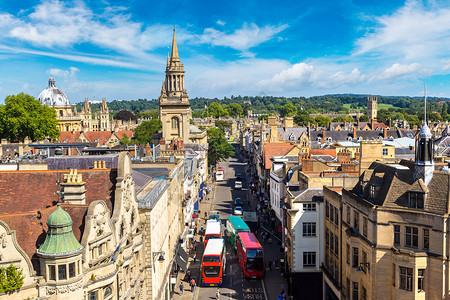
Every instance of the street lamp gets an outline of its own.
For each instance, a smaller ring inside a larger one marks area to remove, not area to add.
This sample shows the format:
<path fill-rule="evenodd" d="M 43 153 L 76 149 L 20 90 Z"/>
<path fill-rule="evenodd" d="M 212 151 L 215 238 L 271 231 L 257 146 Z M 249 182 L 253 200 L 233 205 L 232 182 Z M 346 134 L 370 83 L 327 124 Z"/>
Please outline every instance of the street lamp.
<path fill-rule="evenodd" d="M 163 262 L 165 260 L 164 257 L 164 253 L 165 255 L 164 251 L 160 251 L 156 252 L 153 252 L 153 262 L 155 259 L 155 257 L 159 255 L 158 260 L 159 262 Z"/>

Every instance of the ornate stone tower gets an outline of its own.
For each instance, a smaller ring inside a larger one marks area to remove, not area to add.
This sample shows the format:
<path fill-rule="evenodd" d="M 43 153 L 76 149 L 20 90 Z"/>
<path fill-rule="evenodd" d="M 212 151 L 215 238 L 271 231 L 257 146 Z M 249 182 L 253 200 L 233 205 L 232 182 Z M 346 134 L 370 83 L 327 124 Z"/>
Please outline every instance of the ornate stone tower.
<path fill-rule="evenodd" d="M 367 116 L 368 116 L 370 120 L 374 120 L 375 121 L 377 117 L 377 100 L 379 100 L 375 97 L 368 97 L 367 108 Z"/>
<path fill-rule="evenodd" d="M 82 107 L 81 114 L 80 113 L 81 118 L 81 122 L 82 130 L 85 131 L 91 131 L 92 129 L 92 115 L 91 108 L 89 102 L 89 101 L 86 97 L 84 107 Z"/>
<path fill-rule="evenodd" d="M 102 105 L 100 109 L 99 116 L 99 125 L 100 131 L 106 131 L 111 130 L 109 115 L 109 109 L 106 102 L 106 98 L 103 98 L 102 101 Z"/>
<path fill-rule="evenodd" d="M 159 111 L 160 119 L 162 122 L 162 133 L 166 143 L 172 140 L 182 140 L 185 142 L 189 142 L 190 127 L 191 111 L 188 96 L 184 86 L 185 77 L 184 65 L 180 63 L 177 46 L 175 32 L 175 28 L 173 34 L 172 49 L 170 59 L 168 55 L 167 61 L 165 81 L 163 83 L 160 97 L 159 98 Z"/>
<path fill-rule="evenodd" d="M 419 138 L 416 142 L 415 162 L 414 179 L 417 180 L 421 178 L 427 186 L 431 180 L 433 176 L 434 166 L 434 144 L 430 128 L 427 126 L 426 113 L 426 95 L 425 97 L 425 112 L 424 123 L 419 133 Z"/>

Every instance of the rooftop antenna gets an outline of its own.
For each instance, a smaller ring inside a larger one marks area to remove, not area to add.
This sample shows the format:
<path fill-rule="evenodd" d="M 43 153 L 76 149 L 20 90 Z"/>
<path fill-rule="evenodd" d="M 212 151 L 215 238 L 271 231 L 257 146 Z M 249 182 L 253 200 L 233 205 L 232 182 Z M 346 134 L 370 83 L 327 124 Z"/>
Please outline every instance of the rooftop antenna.
<path fill-rule="evenodd" d="M 427 125 L 427 110 L 426 112 L 427 106 L 427 98 L 426 87 L 426 83 L 424 86 L 424 102 L 425 106 L 424 113 L 424 124 Z"/>

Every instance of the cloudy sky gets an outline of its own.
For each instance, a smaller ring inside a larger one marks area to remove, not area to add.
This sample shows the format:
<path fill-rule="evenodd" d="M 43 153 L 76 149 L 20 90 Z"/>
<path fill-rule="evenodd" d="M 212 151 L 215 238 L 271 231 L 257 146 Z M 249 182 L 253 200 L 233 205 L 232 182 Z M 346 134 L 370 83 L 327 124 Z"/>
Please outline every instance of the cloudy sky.
<path fill-rule="evenodd" d="M 50 75 L 55 77 L 57 86 L 65 92 L 73 104 L 88 99 L 107 97 L 108 101 L 118 99 L 157 98 L 164 78 L 165 63 L 172 37 L 172 28 L 176 27 L 179 54 L 186 70 L 186 86 L 189 96 L 219 97 L 241 95 L 309 96 L 336 93 L 357 93 L 387 95 L 422 95 L 425 82 L 429 95 L 450 97 L 450 1 L 351 0 L 281 1 L 252 0 L 202 1 L 177 0 L 165 1 L 27 1 L 14 1 L 0 0 L 0 103 L 8 95 L 23 92 L 36 96 L 47 86 Z"/>

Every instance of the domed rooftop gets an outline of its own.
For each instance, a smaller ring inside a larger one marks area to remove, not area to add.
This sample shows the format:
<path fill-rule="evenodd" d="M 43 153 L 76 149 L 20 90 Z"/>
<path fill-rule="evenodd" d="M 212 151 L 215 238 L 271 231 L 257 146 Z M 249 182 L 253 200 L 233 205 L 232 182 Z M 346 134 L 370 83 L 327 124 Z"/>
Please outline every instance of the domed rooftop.
<path fill-rule="evenodd" d="M 70 103 L 67 97 L 64 92 L 57 88 L 55 84 L 55 80 L 52 75 L 49 80 L 49 86 L 40 93 L 38 99 L 39 99 L 41 104 L 43 105 L 52 106 L 63 106 L 70 105 Z"/>
<path fill-rule="evenodd" d="M 48 229 L 46 238 L 44 242 L 38 250 L 38 254 L 55 256 L 68 254 L 73 253 L 78 253 L 79 250 L 83 249 L 83 247 L 78 241 L 75 237 L 72 230 L 72 220 L 69 214 L 61 208 L 61 204 L 59 202 L 56 209 L 49 217 L 47 221 Z"/>
<path fill-rule="evenodd" d="M 420 130 L 419 134 L 419 138 L 424 138 L 431 139 L 432 137 L 431 131 L 429 127 L 428 127 L 426 123 L 425 122 Z"/>

